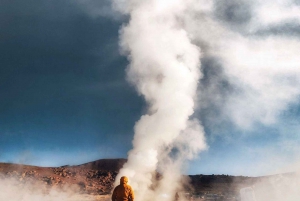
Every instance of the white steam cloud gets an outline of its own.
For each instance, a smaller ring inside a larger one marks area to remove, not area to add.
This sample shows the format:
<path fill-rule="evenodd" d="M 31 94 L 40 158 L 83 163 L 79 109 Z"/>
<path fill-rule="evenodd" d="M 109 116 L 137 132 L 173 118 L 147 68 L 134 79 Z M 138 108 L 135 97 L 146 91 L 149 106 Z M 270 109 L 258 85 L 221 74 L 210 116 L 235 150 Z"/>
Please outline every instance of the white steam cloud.
<path fill-rule="evenodd" d="M 227 74 L 231 79 L 233 83 L 242 91 L 229 98 L 229 103 L 225 109 L 230 118 L 238 125 L 242 127 L 250 127 L 252 123 L 259 122 L 267 125 L 276 123 L 277 119 L 282 111 L 288 108 L 290 104 L 294 104 L 299 101 L 300 87 L 300 59 L 297 55 L 300 50 L 300 40 L 274 37 L 270 37 L 266 39 L 254 39 L 250 40 L 242 38 L 232 41 L 226 45 L 226 51 L 219 53 L 226 64 L 225 70 Z"/>
<path fill-rule="evenodd" d="M 136 124 L 132 150 L 129 152 L 128 161 L 121 170 L 116 180 L 118 182 L 119 177 L 125 175 L 129 177 L 130 182 L 136 193 L 136 199 L 141 201 L 166 199 L 172 201 L 176 191 L 182 190 L 181 175 L 185 167 L 185 162 L 194 158 L 202 150 L 207 148 L 201 123 L 196 119 L 192 117 L 196 109 L 201 110 L 214 102 L 219 115 L 212 121 L 229 121 L 242 130 L 250 129 L 256 124 L 271 125 L 276 123 L 284 111 L 294 104 L 299 104 L 300 88 L 300 33 L 288 32 L 273 28 L 284 27 L 288 23 L 292 24 L 290 28 L 294 30 L 300 23 L 300 9 L 298 0 L 252 0 L 248 1 L 240 0 L 226 1 L 214 0 L 114 0 L 114 8 L 130 16 L 130 22 L 120 30 L 120 45 L 122 50 L 128 57 L 130 64 L 127 70 L 128 79 L 145 99 L 149 106 L 147 114 L 143 115 Z M 27 201 L 44 200 L 48 201 L 65 200 L 77 200 L 73 190 L 54 190 L 47 192 L 33 184 L 21 186 L 19 181 L 1 179 L 0 186 L 2 190 L 0 196 L 4 200 L 22 200 Z M 271 186 L 275 186 L 270 198 L 262 191 L 260 200 L 299 200 L 299 174 L 291 182 L 283 178 L 270 184 L 261 184 L 261 189 L 267 189 Z M 94 17 L 105 16 L 121 18 L 106 10 L 111 7 L 107 2 L 75 0 Z M 210 83 L 198 85 L 202 77 L 207 76 L 201 73 L 201 61 L 206 58 L 214 58 L 220 65 L 220 71 L 213 78 L 209 76 Z M 219 80 L 225 80 L 230 87 L 230 91 L 224 97 L 222 91 L 227 89 L 219 86 Z M 156 170 L 163 176 L 158 182 L 155 181 Z M 281 191 L 289 191 L 292 196 L 288 198 Z M 289 145 L 290 141 L 286 140 L 287 146 L 296 147 L 299 143 Z M 299 154 L 299 147 L 292 152 Z M 105 8 L 98 11 L 99 7 Z M 300 166 L 296 161 L 295 166 Z"/>
<path fill-rule="evenodd" d="M 77 192 L 80 190 L 77 186 L 63 186 L 55 188 L 51 188 L 47 187 L 44 183 L 35 181 L 30 182 L 30 181 L 27 182 L 21 181 L 11 177 L 7 177 L 4 175 L 0 175 L 1 178 L 0 183 L 1 192 L 0 193 L 0 199 L 4 201 L 62 201 L 89 201 L 93 199 L 93 196 L 83 195 Z M 101 200 L 107 200 L 106 198 Z"/>
<path fill-rule="evenodd" d="M 300 9 L 299 5 L 295 4 L 297 2 L 293 0 L 278 0 L 274 1 L 270 0 L 265 0 L 267 1 L 256 1 L 257 7 L 256 5 L 255 13 L 259 22 L 262 26 L 267 26 L 271 24 L 276 24 L 281 23 L 284 21 L 299 21 L 300 17 Z"/>
<path fill-rule="evenodd" d="M 281 114 L 291 106 L 299 103 L 300 87 L 300 59 L 298 55 L 300 51 L 300 38 L 296 31 L 289 31 L 289 29 L 293 30 L 300 22 L 299 5 L 292 1 L 285 0 L 281 1 L 265 1 L 253 0 L 247 3 L 240 1 L 239 2 L 233 1 L 233 5 L 220 1 L 215 1 L 215 5 L 201 12 L 190 13 L 185 16 L 185 24 L 189 33 L 197 43 L 202 48 L 204 57 L 211 57 L 215 59 L 221 67 L 221 72 L 213 77 L 208 77 L 210 84 L 205 86 L 200 87 L 201 102 L 200 107 L 204 107 L 208 104 L 220 101 L 218 110 L 220 115 L 216 119 L 229 120 L 240 129 L 250 129 L 257 123 L 267 125 L 271 125 L 276 123 Z M 228 90 L 225 88 L 221 88 L 218 80 L 225 80 L 230 85 L 230 90 L 225 97 L 221 90 Z M 247 12 L 252 14 L 250 18 L 241 22 L 238 20 L 245 16 Z M 218 9 L 222 11 L 223 15 L 217 13 L 216 6 L 218 4 Z M 221 19 L 217 18 L 216 15 L 221 15 Z"/>
<path fill-rule="evenodd" d="M 271 32 L 273 27 L 283 25 L 288 21 L 294 23 L 299 23 L 299 5 L 294 1 L 268 1 L 253 0 L 249 2 L 243 1 L 234 1 L 228 6 L 225 1 L 168 0 L 115 0 L 115 8 L 130 16 L 129 24 L 125 25 L 120 31 L 121 45 L 122 50 L 128 57 L 131 63 L 127 70 L 129 81 L 135 85 L 138 91 L 145 99 L 149 105 L 149 111 L 136 123 L 133 144 L 133 148 L 129 153 L 128 162 L 121 171 L 120 175 L 127 175 L 138 194 L 138 199 L 154 198 L 159 194 L 164 193 L 171 194 L 180 188 L 179 179 L 184 159 L 191 159 L 200 151 L 206 148 L 203 130 L 199 121 L 190 119 L 196 107 L 200 110 L 214 102 L 219 115 L 213 121 L 229 121 L 242 130 L 250 129 L 256 124 L 271 125 L 276 123 L 283 111 L 287 110 L 291 105 L 299 103 L 300 87 L 300 60 L 298 55 L 300 51 L 300 43 L 299 36 L 286 33 Z M 198 83 L 202 76 L 200 69 L 200 58 L 214 58 L 220 65 L 221 72 L 217 73 L 214 78 L 208 78 L 211 82 L 206 86 L 203 82 L 196 93 Z M 158 169 L 163 175 L 163 179 L 153 188 L 153 174 Z M 223 97 L 223 88 L 218 85 L 219 80 L 226 80 L 231 90 Z M 271 9 L 266 12 L 267 7 Z"/>
<path fill-rule="evenodd" d="M 300 196 L 299 186 L 300 184 L 300 179 L 299 174 L 295 173 L 290 173 L 288 174 L 283 174 L 275 175 L 270 177 L 262 178 L 257 182 L 250 186 L 246 188 L 241 188 L 240 195 L 241 193 L 241 201 L 279 201 L 283 200 L 288 201 L 295 201 L 299 200 Z"/>
<path fill-rule="evenodd" d="M 123 52 L 129 55 L 130 65 L 127 70 L 128 79 L 145 99 L 149 106 L 148 113 L 142 116 L 135 126 L 135 133 L 133 143 L 133 149 L 129 152 L 128 161 L 121 170 L 118 178 L 123 175 L 128 176 L 131 184 L 136 192 L 137 200 L 156 200 L 161 199 L 160 195 L 170 195 L 166 199 L 170 200 L 174 198 L 175 192 L 181 189 L 180 181 L 183 164 L 186 159 L 192 159 L 201 150 L 206 148 L 203 129 L 196 119 L 189 119 L 194 112 L 197 85 L 201 77 L 200 66 L 200 49 L 192 43 L 189 36 L 182 23 L 185 15 L 197 1 L 191 0 L 156 0 L 138 1 L 133 0 L 124 2 L 116 2 L 117 6 L 130 14 L 130 23 L 121 29 L 121 45 Z M 163 176 L 158 184 L 154 184 L 155 171 L 159 171 Z"/>

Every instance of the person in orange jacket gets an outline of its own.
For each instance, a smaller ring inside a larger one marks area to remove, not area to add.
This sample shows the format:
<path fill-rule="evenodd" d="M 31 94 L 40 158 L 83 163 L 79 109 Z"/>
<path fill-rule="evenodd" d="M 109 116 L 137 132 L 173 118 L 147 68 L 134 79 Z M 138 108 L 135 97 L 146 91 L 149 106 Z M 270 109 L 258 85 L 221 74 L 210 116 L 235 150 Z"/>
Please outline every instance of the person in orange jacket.
<path fill-rule="evenodd" d="M 124 176 L 120 178 L 120 185 L 117 186 L 114 190 L 111 198 L 112 200 L 113 201 L 134 201 L 134 192 L 131 186 L 127 184 L 128 182 L 128 178 L 125 176 Z"/>

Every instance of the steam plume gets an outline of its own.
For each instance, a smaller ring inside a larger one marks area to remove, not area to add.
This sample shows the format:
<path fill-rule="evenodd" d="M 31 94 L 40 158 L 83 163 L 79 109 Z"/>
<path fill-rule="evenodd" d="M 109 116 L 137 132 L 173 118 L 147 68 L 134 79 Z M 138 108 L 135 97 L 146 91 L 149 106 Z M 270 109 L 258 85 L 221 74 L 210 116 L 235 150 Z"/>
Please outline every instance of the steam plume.
<path fill-rule="evenodd" d="M 116 6 L 121 4 L 124 12 L 130 13 L 130 23 L 121 30 L 121 48 L 127 54 L 131 63 L 127 70 L 128 79 L 145 99 L 149 106 L 148 113 L 142 116 L 135 126 L 135 133 L 133 143 L 133 148 L 129 153 L 128 162 L 120 172 L 119 176 L 127 175 L 137 195 L 137 200 L 156 200 L 157 196 L 164 194 L 170 195 L 172 200 L 176 190 L 181 188 L 179 183 L 183 162 L 187 159 L 192 159 L 200 150 L 206 147 L 202 127 L 196 119 L 189 119 L 194 111 L 197 86 L 198 82 L 201 77 L 200 66 L 200 49 L 191 43 L 189 36 L 182 24 L 183 17 L 191 8 L 195 1 L 191 0 L 162 0 L 133 1 L 117 2 Z M 162 174 L 163 178 L 154 188 L 153 175 L 157 169 Z"/>
<path fill-rule="evenodd" d="M 271 1 L 233 1 L 229 4 L 224 1 L 218 1 L 168 0 L 164 1 L 154 0 L 139 1 L 135 0 L 128 1 L 116 0 L 115 6 L 124 13 L 130 14 L 130 22 L 121 31 L 121 45 L 123 52 L 127 54 L 131 63 L 127 71 L 129 81 L 135 85 L 139 93 L 144 96 L 149 106 L 148 114 L 142 116 L 135 126 L 134 148 L 129 154 L 129 161 L 121 171 L 120 175 L 126 174 L 130 177 L 132 186 L 137 189 L 139 198 L 144 198 L 152 194 L 152 198 L 162 192 L 171 193 L 181 186 L 166 187 L 164 179 L 157 188 L 153 188 L 152 174 L 156 169 L 161 170 L 165 178 L 169 179 L 169 183 L 178 183 L 183 159 L 182 155 L 173 153 L 192 153 L 189 158 L 205 147 L 202 128 L 196 120 L 190 120 L 196 104 L 200 110 L 209 105 L 213 105 L 220 115 L 212 120 L 229 121 L 242 130 L 250 129 L 257 123 L 268 126 L 276 123 L 283 111 L 287 110 L 290 106 L 299 102 L 300 59 L 297 55 L 299 51 L 299 34 L 290 37 L 289 33 L 273 32 L 271 28 L 283 25 L 286 21 L 299 22 L 299 15 L 294 11 L 299 9 L 294 1 L 280 1 L 273 5 L 272 9 L 275 13 L 283 7 L 285 12 L 274 17 L 264 15 L 265 9 L 269 7 Z M 197 83 L 202 76 L 199 70 L 200 53 L 199 46 L 203 48 L 201 54 L 204 59 L 211 58 L 219 62 L 220 69 L 214 78 L 208 77 L 209 83 L 202 83 L 199 92 L 200 102 L 195 102 Z M 220 80 L 226 82 L 230 89 L 227 93 L 223 93 L 227 88 L 219 84 Z M 181 141 L 190 138 L 194 140 Z M 193 145 L 189 142 L 198 142 Z"/>
<path fill-rule="evenodd" d="M 204 107 L 208 105 L 214 105 L 214 110 L 218 110 L 218 115 L 209 120 L 210 123 L 216 122 L 217 118 L 222 121 L 230 121 L 239 128 L 243 130 L 252 129 L 254 125 L 261 124 L 268 126 L 273 125 L 277 122 L 282 112 L 287 110 L 290 106 L 299 103 L 300 67 L 300 60 L 297 55 L 300 50 L 299 30 L 294 30 L 294 27 L 298 27 L 300 20 L 298 12 L 300 6 L 294 1 L 289 0 L 277 1 L 260 1 L 256 0 L 246 1 L 231 1 L 230 3 L 216 0 L 211 8 L 207 9 L 203 13 L 198 11 L 192 14 L 186 14 L 184 22 L 188 32 L 193 36 L 193 40 L 202 47 L 203 55 L 203 60 L 212 58 L 220 67 L 213 76 L 207 75 L 203 78 L 210 81 L 200 87 L 201 103 L 200 107 Z M 208 70 L 212 68 L 213 63 L 207 65 Z"/>
<path fill-rule="evenodd" d="M 295 162 L 299 160 L 299 127 L 298 114 L 291 112 L 294 108 L 299 108 L 300 87 L 300 60 L 298 54 L 300 50 L 299 25 L 300 21 L 299 14 L 299 2 L 291 0 L 275 1 L 261 1 L 257 0 L 245 1 L 220 1 L 216 0 L 211 8 L 204 11 L 185 15 L 185 25 L 196 43 L 202 47 L 202 61 L 207 61 L 202 66 L 205 73 L 199 88 L 201 117 L 210 134 L 218 134 L 225 130 L 221 125 L 225 125 L 233 132 L 227 132 L 228 136 L 221 136 L 225 138 L 230 138 L 232 133 L 238 136 L 240 133 L 247 134 L 269 134 L 272 139 L 269 148 L 267 144 L 259 149 L 251 147 L 251 151 L 256 151 L 265 157 L 264 161 L 255 163 L 257 170 L 256 175 L 272 174 L 285 172 L 280 165 L 284 166 L 287 158 Z M 242 163 L 242 172 L 233 172 L 230 174 L 250 174 Z M 262 127 L 276 130 L 276 132 L 265 132 L 257 129 Z M 290 171 L 299 170 L 299 165 L 295 165 Z M 274 158 L 279 161 L 276 165 L 271 165 Z M 231 143 L 236 144 L 240 143 L 236 138 Z M 273 140 L 280 135 L 280 141 Z M 282 151 L 284 146 L 289 152 Z M 217 130 L 220 126 L 223 131 Z M 237 128 L 238 132 L 233 130 Z"/>

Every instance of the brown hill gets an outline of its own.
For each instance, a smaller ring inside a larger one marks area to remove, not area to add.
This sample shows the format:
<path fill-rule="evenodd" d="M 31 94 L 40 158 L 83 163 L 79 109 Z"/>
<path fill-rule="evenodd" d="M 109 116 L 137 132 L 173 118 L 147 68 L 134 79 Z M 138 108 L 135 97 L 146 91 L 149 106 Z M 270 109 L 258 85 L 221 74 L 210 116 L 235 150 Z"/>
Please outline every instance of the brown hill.
<path fill-rule="evenodd" d="M 128 160 L 120 158 L 118 159 L 102 159 L 86 163 L 81 165 L 75 166 L 74 167 L 87 169 L 96 170 L 113 171 L 119 171 L 123 166 L 126 162 Z"/>
<path fill-rule="evenodd" d="M 75 166 L 47 167 L 40 167 L 27 165 L 4 163 L 0 163 L 0 179 L 12 178 L 16 180 L 21 184 L 31 183 L 36 182 L 44 188 L 49 189 L 56 187 L 60 188 L 66 185 L 70 186 L 78 192 L 91 195 L 105 195 L 110 194 L 113 188 L 113 184 L 120 168 L 124 165 L 127 159 L 103 159 Z M 239 200 L 240 189 L 242 188 L 254 186 L 261 186 L 260 183 L 267 183 L 271 180 L 288 179 L 295 177 L 294 173 L 289 173 L 285 174 L 262 177 L 248 177 L 240 176 L 218 175 L 197 175 L 183 176 L 186 181 L 186 177 L 190 181 L 185 190 L 184 196 L 200 200 L 208 200 L 212 198 L 216 200 Z M 158 181 L 161 177 L 161 176 L 157 177 Z"/>
<path fill-rule="evenodd" d="M 17 180 L 24 184 L 28 182 L 38 182 L 48 188 L 55 187 L 61 187 L 65 185 L 76 186 L 81 193 L 92 194 L 108 194 L 111 192 L 115 178 L 119 170 L 123 165 L 126 161 L 126 159 L 103 159 L 91 162 L 80 165 L 72 166 L 50 167 L 40 167 L 20 164 L 0 163 L 0 178 L 12 178 Z"/>

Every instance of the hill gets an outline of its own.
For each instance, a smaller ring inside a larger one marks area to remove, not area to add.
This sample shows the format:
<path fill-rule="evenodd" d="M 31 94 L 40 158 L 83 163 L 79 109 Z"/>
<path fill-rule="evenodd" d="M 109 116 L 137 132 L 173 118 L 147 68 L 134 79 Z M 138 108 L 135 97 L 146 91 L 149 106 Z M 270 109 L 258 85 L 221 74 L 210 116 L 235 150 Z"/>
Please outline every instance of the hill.
<path fill-rule="evenodd" d="M 120 168 L 124 165 L 127 159 L 103 159 L 79 165 L 55 167 L 40 167 L 20 164 L 0 163 L 0 179 L 13 179 L 24 185 L 28 183 L 38 183 L 39 187 L 49 191 L 53 188 L 62 188 L 66 186 L 72 187 L 78 193 L 89 195 L 109 195 L 113 188 L 113 184 Z M 291 178 L 295 177 L 295 173 L 289 173 L 282 175 L 275 175 L 263 177 L 250 177 L 240 176 L 218 175 L 189 175 L 183 176 L 184 180 L 189 180 L 189 184 L 185 185 L 185 190 L 181 192 L 181 196 L 185 196 L 189 199 L 208 200 L 240 200 L 240 189 L 248 187 L 260 186 L 260 184 L 270 182 L 271 180 L 276 181 L 281 178 Z M 157 179 L 162 178 L 158 175 Z"/>

